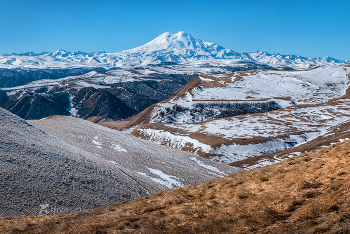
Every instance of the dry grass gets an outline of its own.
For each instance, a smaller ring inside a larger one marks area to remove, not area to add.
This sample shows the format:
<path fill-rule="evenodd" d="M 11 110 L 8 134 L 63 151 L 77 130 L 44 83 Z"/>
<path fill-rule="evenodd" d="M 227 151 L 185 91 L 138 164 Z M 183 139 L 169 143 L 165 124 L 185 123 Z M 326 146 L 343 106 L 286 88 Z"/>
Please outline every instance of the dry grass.
<path fill-rule="evenodd" d="M 9 233 L 173 233 L 324 233 L 350 233 L 350 142 L 344 142 L 325 148 L 319 149 L 273 165 L 229 176 L 224 178 L 131 200 L 126 202 L 83 212 L 58 216 L 0 218 L 0 230 Z"/>

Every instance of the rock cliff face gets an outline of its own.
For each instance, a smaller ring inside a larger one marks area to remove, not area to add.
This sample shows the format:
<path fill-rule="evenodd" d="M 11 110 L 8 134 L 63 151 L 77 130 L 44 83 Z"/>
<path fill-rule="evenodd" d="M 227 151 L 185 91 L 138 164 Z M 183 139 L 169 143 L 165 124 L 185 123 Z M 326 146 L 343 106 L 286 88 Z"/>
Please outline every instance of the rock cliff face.
<path fill-rule="evenodd" d="M 107 69 L 101 68 L 96 67 L 94 68 L 65 68 L 45 69 L 31 68 L 33 69 L 27 68 L 0 68 L 0 88 L 4 88 L 13 87 L 17 86 L 24 85 L 33 81 L 45 79 L 57 79 L 66 77 L 71 76 L 75 76 L 80 75 L 96 70 L 104 71 Z"/>

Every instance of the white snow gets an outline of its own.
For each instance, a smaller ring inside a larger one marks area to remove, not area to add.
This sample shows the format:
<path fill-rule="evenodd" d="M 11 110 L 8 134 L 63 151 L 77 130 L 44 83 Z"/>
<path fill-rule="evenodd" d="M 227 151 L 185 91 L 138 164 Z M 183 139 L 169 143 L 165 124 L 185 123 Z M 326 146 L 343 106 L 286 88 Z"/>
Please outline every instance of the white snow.
<path fill-rule="evenodd" d="M 205 168 L 215 172 L 221 175 L 221 177 L 223 177 L 227 175 L 226 173 L 221 171 L 215 167 L 213 166 L 204 164 L 204 163 L 195 157 L 190 157 L 190 159 L 197 163 L 199 165 Z"/>
<path fill-rule="evenodd" d="M 9 96 L 11 96 L 17 94 L 17 90 L 15 90 L 5 93 Z"/>
<path fill-rule="evenodd" d="M 185 130 L 187 132 L 197 132 L 203 127 L 199 125 L 189 124 L 181 124 L 175 123 L 177 124 L 165 124 L 165 126 L 173 128 L 182 129 L 180 130 Z"/>
<path fill-rule="evenodd" d="M 160 144 L 166 145 L 171 147 L 176 148 L 182 149 L 183 147 L 190 146 L 195 150 L 194 153 L 198 153 L 196 152 L 201 151 L 208 153 L 212 150 L 211 146 L 200 142 L 187 136 L 183 136 L 177 135 L 172 134 L 163 130 L 157 130 L 151 129 L 147 128 L 149 129 L 137 129 L 144 138 L 155 143 Z"/>
<path fill-rule="evenodd" d="M 349 138 L 344 138 L 346 139 L 339 139 L 339 142 L 343 142 L 348 141 L 350 140 Z"/>
<path fill-rule="evenodd" d="M 92 143 L 94 143 L 97 148 L 102 148 L 102 143 L 98 141 L 99 139 L 98 135 L 97 137 L 96 135 L 92 141 Z"/>
<path fill-rule="evenodd" d="M 302 135 L 291 135 L 287 138 L 270 140 L 262 143 L 255 144 L 241 145 L 237 144 L 227 145 L 223 145 L 214 151 L 215 153 L 221 156 L 216 156 L 211 158 L 211 160 L 227 164 L 237 161 L 243 160 L 250 157 L 260 156 L 261 155 L 279 151 L 298 146 L 306 142 L 314 139 L 322 133 L 306 133 Z"/>
<path fill-rule="evenodd" d="M 39 208 L 40 206 L 39 215 L 48 215 L 49 213 L 50 212 L 46 209 L 49 208 L 49 204 L 41 204 L 40 203 Z"/>
<path fill-rule="evenodd" d="M 348 86 L 348 81 L 347 74 L 349 74 L 350 69 L 342 66 L 327 66 L 308 71 L 259 71 L 255 74 L 247 74 L 233 83 L 227 83 L 225 87 L 218 87 L 201 89 L 192 89 L 192 100 L 247 100 L 251 99 L 256 100 L 289 98 L 294 100 L 301 104 L 316 103 L 323 103 L 330 99 L 344 95 Z M 237 72 L 233 77 L 240 75 Z"/>
<path fill-rule="evenodd" d="M 169 188 L 169 189 L 173 189 L 175 187 L 182 187 L 185 185 L 178 181 L 179 179 L 178 177 L 174 176 L 168 175 L 164 173 L 160 170 L 147 167 L 150 172 L 155 175 L 161 178 L 157 178 L 153 177 L 147 175 L 146 173 L 138 172 L 139 174 L 144 176 L 152 180 Z"/>
<path fill-rule="evenodd" d="M 198 77 L 203 81 L 208 82 L 215 81 L 213 79 L 205 78 L 201 76 Z"/>
<path fill-rule="evenodd" d="M 78 110 L 76 108 L 72 108 L 71 107 L 70 112 L 73 117 L 79 117 L 79 115 L 77 113 Z"/>
<path fill-rule="evenodd" d="M 112 88 L 109 86 L 103 85 L 105 86 L 95 84 L 82 81 L 76 81 L 75 84 L 79 86 L 86 87 L 92 87 L 97 89 L 101 89 Z"/>
<path fill-rule="evenodd" d="M 69 111 L 71 114 L 71 116 L 76 117 L 80 118 L 79 117 L 78 113 L 77 115 L 78 110 L 73 106 L 73 101 L 72 103 L 73 98 L 72 94 L 69 99 L 70 100 L 69 104 L 70 102 L 70 107 Z"/>
<path fill-rule="evenodd" d="M 113 144 L 112 146 L 116 151 L 121 152 L 126 152 L 128 151 L 121 146 L 117 144 Z"/>

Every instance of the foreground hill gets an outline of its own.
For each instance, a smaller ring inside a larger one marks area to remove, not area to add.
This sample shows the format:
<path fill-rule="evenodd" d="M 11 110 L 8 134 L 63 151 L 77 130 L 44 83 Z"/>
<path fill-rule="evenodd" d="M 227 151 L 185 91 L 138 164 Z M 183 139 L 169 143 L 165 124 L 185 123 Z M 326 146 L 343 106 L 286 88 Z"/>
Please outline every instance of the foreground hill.
<path fill-rule="evenodd" d="M 329 66 L 306 71 L 279 71 L 263 70 L 245 71 L 226 74 L 208 75 L 200 75 L 179 90 L 169 99 L 151 106 L 134 117 L 118 129 L 130 129 L 133 135 L 154 142 L 181 149 L 220 162 L 233 165 L 238 161 L 246 160 L 300 146 L 317 140 L 317 145 L 328 136 L 336 136 L 341 133 L 338 128 L 350 121 L 349 96 L 349 80 L 350 68 L 345 66 Z M 268 164 L 304 151 L 289 151 L 276 157 L 261 158 L 253 163 L 240 163 L 239 166 L 251 168 L 255 164 Z M 102 125 L 113 127 L 113 122 L 101 122 Z"/>
<path fill-rule="evenodd" d="M 93 208 L 142 196 L 169 189 L 210 180 L 237 172 L 235 168 L 202 159 L 192 154 L 159 146 L 136 138 L 131 135 L 106 128 L 87 121 L 70 117 L 52 117 L 48 119 L 35 122 L 40 128 L 34 126 L 0 107 L 0 216 L 10 216 L 33 215 L 65 213 Z"/>
<path fill-rule="evenodd" d="M 0 228 L 7 233 L 174 233 L 340 233 L 350 233 L 349 173 L 350 169 L 350 142 L 348 141 L 325 148 L 318 149 L 286 160 L 276 164 L 244 172 L 207 182 L 164 192 L 92 210 L 67 215 L 53 216 L 0 218 Z"/>

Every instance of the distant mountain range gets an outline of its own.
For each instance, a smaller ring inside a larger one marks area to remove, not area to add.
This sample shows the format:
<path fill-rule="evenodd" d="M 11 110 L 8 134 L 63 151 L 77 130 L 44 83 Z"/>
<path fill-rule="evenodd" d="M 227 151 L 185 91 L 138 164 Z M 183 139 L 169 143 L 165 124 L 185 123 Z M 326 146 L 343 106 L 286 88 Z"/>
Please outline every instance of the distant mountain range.
<path fill-rule="evenodd" d="M 341 60 L 329 57 L 308 58 L 298 55 L 282 55 L 277 53 L 271 54 L 261 51 L 246 53 L 240 53 L 223 47 L 214 43 L 204 42 L 182 31 L 175 34 L 170 32 L 166 32 L 144 45 L 128 50 L 115 53 L 97 52 L 88 53 L 84 52 L 71 52 L 63 50 L 58 50 L 54 52 L 44 52 L 38 53 L 30 52 L 19 54 L 0 54 L 0 68 L 32 68 L 39 69 L 58 68 L 62 69 L 67 68 L 81 68 L 94 67 L 113 68 L 117 67 L 121 68 L 144 67 L 166 63 L 180 63 L 184 64 L 201 62 L 202 63 L 216 63 L 220 61 L 224 64 L 228 63 L 232 64 L 246 62 L 252 62 L 267 65 L 277 69 L 283 69 L 287 68 L 296 69 L 306 69 L 322 65 L 347 63 L 348 61 Z"/>
<path fill-rule="evenodd" d="M 91 117 L 98 116 L 98 120 L 124 119 L 144 110 L 149 106 L 171 97 L 172 93 L 179 89 L 200 74 L 217 74 L 258 69 L 281 70 L 306 69 L 324 65 L 334 65 L 348 62 L 331 58 L 316 58 L 312 59 L 294 55 L 269 54 L 265 52 L 239 53 L 222 47 L 213 43 L 204 42 L 184 32 L 174 33 L 166 32 L 150 42 L 142 46 L 117 53 L 96 52 L 92 53 L 77 52 L 73 53 L 61 50 L 51 53 L 50 52 L 0 55 L 0 106 L 25 119 L 40 119 L 52 115 L 69 115 L 86 119 Z"/>

